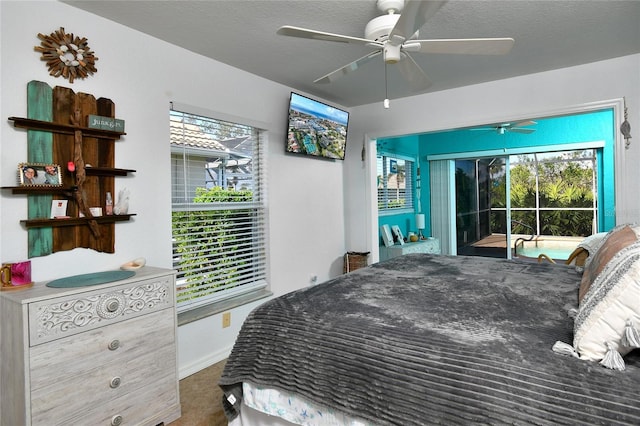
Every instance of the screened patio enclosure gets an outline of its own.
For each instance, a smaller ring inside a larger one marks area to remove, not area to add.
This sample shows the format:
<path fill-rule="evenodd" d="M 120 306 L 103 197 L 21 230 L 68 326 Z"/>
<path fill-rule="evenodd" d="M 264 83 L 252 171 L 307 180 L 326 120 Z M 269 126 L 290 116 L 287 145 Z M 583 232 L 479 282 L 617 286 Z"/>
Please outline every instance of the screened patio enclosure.
<path fill-rule="evenodd" d="M 498 157 L 465 159 L 455 159 L 456 246 L 458 255 L 468 255 L 509 258 L 526 254 L 518 249 L 526 246 L 528 241 L 536 241 L 544 237 L 552 237 L 556 240 L 566 240 L 570 253 L 572 240 L 576 245 L 580 238 L 597 232 L 598 215 L 597 190 L 598 162 L 595 148 L 569 151 L 528 153 Z"/>

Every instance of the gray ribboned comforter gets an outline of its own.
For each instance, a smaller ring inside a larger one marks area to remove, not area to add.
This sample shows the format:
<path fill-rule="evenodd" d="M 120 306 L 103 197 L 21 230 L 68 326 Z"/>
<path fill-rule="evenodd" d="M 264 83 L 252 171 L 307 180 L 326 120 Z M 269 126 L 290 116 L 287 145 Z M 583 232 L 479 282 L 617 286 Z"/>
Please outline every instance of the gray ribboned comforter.
<path fill-rule="evenodd" d="M 572 323 L 566 312 L 576 304 L 580 277 L 572 267 L 502 259 L 415 254 L 400 257 L 349 273 L 319 285 L 283 295 L 255 308 L 243 325 L 219 383 L 226 395 L 235 395 L 235 405 L 223 400 L 228 418 L 233 420 L 240 408 L 243 381 L 293 392 L 356 417 L 382 425 L 479 424 L 640 424 L 640 357 L 635 350 L 626 357 L 627 369 L 623 372 L 606 369 L 597 364 L 558 354 L 551 349 L 556 341 L 572 342 Z"/>

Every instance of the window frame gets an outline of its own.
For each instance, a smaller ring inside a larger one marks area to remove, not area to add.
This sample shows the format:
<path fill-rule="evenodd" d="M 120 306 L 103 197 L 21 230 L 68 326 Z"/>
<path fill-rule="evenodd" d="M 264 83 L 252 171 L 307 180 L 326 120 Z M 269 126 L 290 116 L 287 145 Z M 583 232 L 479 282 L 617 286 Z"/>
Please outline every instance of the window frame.
<path fill-rule="evenodd" d="M 254 189 L 252 201 L 240 202 L 216 202 L 196 203 L 192 201 L 177 203 L 173 186 L 175 182 L 174 175 L 175 158 L 176 154 L 186 153 L 186 157 L 201 154 L 220 154 L 214 150 L 202 150 L 186 147 L 177 147 L 170 141 L 170 152 L 172 172 L 172 244 L 175 258 L 175 232 L 173 222 L 174 212 L 194 211 L 239 210 L 255 209 L 255 216 L 259 223 L 256 229 L 257 238 L 252 234 L 244 240 L 258 245 L 251 250 L 250 254 L 259 253 L 257 262 L 261 264 L 255 267 L 250 259 L 250 272 L 257 268 L 257 278 L 250 282 L 243 282 L 238 286 L 215 291 L 209 296 L 198 297 L 190 302 L 178 302 L 179 290 L 177 290 L 177 299 L 176 303 L 180 323 L 189 322 L 234 306 L 238 306 L 271 295 L 269 288 L 268 228 L 267 219 L 268 204 L 267 203 L 266 158 L 268 150 L 268 132 L 263 124 L 254 121 L 189 106 L 172 104 L 169 113 L 170 123 L 172 113 L 180 113 L 198 116 L 214 121 L 251 128 L 255 138 L 253 142 L 255 151 L 252 155 L 252 160 L 256 160 L 252 166 L 257 168 L 253 174 L 250 185 Z M 183 195 L 187 193 L 189 184 L 182 183 Z M 178 289 L 186 283 L 176 282 Z M 174 269 L 180 274 L 180 269 L 174 264 Z M 183 159 L 182 167 L 188 167 Z M 203 168 L 203 188 L 205 183 Z M 188 318 L 185 322 L 179 317 Z"/>
<path fill-rule="evenodd" d="M 389 160 L 401 160 L 405 162 L 405 195 L 401 198 L 405 199 L 405 207 L 385 207 L 381 208 L 380 190 L 386 188 L 377 188 L 377 196 L 378 216 L 385 216 L 401 214 L 408 214 L 416 212 L 419 201 L 417 198 L 417 159 L 412 157 L 390 152 L 378 151 L 376 157 L 376 176 L 378 176 L 378 165 L 381 156 L 383 163 L 383 172 L 385 169 L 385 157 Z M 387 184 L 389 179 L 383 174 L 383 185 Z M 411 165 L 411 169 L 409 173 L 406 172 L 407 162 Z M 388 186 L 385 191 L 389 191 Z M 409 201 L 409 206 L 406 205 Z"/>

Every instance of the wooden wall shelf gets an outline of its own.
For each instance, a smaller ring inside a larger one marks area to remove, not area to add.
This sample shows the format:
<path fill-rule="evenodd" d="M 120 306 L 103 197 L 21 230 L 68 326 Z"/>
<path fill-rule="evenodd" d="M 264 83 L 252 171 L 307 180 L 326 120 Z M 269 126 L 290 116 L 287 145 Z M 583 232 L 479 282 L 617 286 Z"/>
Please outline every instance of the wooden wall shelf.
<path fill-rule="evenodd" d="M 125 176 L 129 173 L 133 173 L 137 170 L 131 169 L 110 168 L 106 167 L 85 167 L 85 172 L 87 176 Z"/>
<path fill-rule="evenodd" d="M 105 138 L 117 140 L 127 133 L 100 129 L 91 128 L 80 126 L 76 126 L 69 124 L 64 124 L 18 117 L 9 117 L 8 119 L 14 122 L 14 127 L 18 128 L 22 128 L 30 130 L 37 130 L 54 132 L 60 134 L 73 135 L 75 131 L 80 130 L 84 137 Z"/>
<path fill-rule="evenodd" d="M 81 225 L 86 225 L 91 220 L 95 220 L 98 224 L 120 222 L 125 221 L 129 221 L 132 216 L 136 214 L 127 214 L 125 215 L 112 215 L 89 218 L 72 218 L 50 219 L 40 219 L 22 220 L 19 222 L 23 224 L 28 228 L 53 227 L 57 227 Z"/>
<path fill-rule="evenodd" d="M 86 93 L 75 93 L 72 89 L 58 86 L 52 88 L 44 82 L 30 81 L 27 85 L 27 117 L 9 117 L 15 128 L 27 130 L 27 163 L 58 164 L 61 169 L 61 186 L 10 186 L 1 188 L 11 190 L 13 194 L 27 194 L 28 218 L 19 222 L 27 227 L 29 257 L 41 256 L 64 250 L 71 250 L 78 247 L 88 248 L 107 253 L 115 253 L 115 223 L 129 220 L 136 214 L 91 216 L 89 207 L 105 207 L 107 194 L 111 194 L 114 205 L 119 201 L 115 199 L 114 177 L 126 176 L 136 170 L 115 167 L 115 144 L 126 132 L 87 127 L 89 117 L 93 115 L 115 119 L 115 104 L 108 98 L 98 98 Z M 70 218 L 49 219 L 53 200 L 69 200 L 66 213 Z M 73 163 L 76 169 L 73 173 L 67 170 L 68 163 Z"/>
<path fill-rule="evenodd" d="M 70 194 L 74 189 L 67 187 L 38 186 L 13 186 L 11 187 L 7 186 L 0 189 L 7 190 L 11 190 L 13 194 Z"/>

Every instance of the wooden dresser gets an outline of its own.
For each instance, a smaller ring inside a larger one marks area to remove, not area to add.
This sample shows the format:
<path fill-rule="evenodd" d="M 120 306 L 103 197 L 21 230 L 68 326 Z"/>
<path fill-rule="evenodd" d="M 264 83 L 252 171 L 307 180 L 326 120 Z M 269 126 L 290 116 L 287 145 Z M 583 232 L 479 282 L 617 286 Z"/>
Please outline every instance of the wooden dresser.
<path fill-rule="evenodd" d="M 1 361 L 0 366 L 2 389 L 0 425 L 80 425 L 103 426 L 167 424 L 181 416 L 177 366 L 175 291 L 175 274 L 173 270 L 144 266 L 131 278 L 104 284 L 64 289 L 46 287 L 45 283 L 37 283 L 29 289 L 0 292 Z"/>

